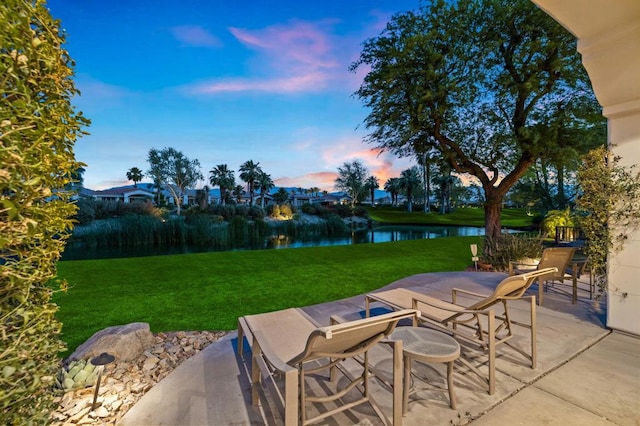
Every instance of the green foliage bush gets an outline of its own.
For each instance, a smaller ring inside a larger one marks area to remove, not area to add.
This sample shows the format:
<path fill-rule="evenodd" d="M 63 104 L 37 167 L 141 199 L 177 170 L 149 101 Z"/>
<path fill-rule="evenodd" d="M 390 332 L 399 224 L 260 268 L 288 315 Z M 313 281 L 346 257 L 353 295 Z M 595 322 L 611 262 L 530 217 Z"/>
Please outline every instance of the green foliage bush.
<path fill-rule="evenodd" d="M 266 211 L 267 215 L 272 218 L 278 218 L 280 215 L 280 207 L 279 205 L 274 203 L 275 204 L 269 204 Z"/>
<path fill-rule="evenodd" d="M 93 220 L 110 219 L 116 217 L 121 217 L 132 214 L 153 216 L 160 217 L 167 217 L 167 211 L 155 207 L 151 201 L 125 203 L 121 201 L 111 201 L 97 200 L 86 198 L 81 198 L 76 203 L 78 207 L 78 211 L 76 215 L 79 224 L 88 224 L 86 220 L 92 217 Z"/>
<path fill-rule="evenodd" d="M 609 252 L 621 250 L 629 234 L 637 230 L 640 223 L 640 172 L 619 165 L 619 158 L 603 146 L 591 151 L 582 157 L 577 176 L 580 192 L 576 202 L 576 208 L 580 218 L 580 225 L 586 241 L 584 251 L 589 260 L 589 264 L 601 293 L 607 291 L 609 286 L 606 270 Z"/>
<path fill-rule="evenodd" d="M 556 228 L 558 226 L 563 226 L 572 227 L 577 225 L 577 221 L 574 214 L 571 212 L 570 208 L 567 208 L 563 210 L 550 210 L 545 216 L 543 222 L 542 220 L 541 229 L 543 234 L 549 237 L 555 236 Z"/>
<path fill-rule="evenodd" d="M 289 217 L 293 216 L 294 211 L 293 210 L 289 204 L 284 204 L 280 206 L 280 215 L 285 217 Z"/>
<path fill-rule="evenodd" d="M 482 241 L 479 248 L 479 255 L 482 262 L 490 264 L 497 270 L 507 270 L 510 261 L 516 261 L 525 258 L 540 258 L 543 250 L 543 238 L 538 235 L 531 235 L 527 233 L 519 233 L 515 234 L 501 233 L 497 239 L 486 236 Z"/>
<path fill-rule="evenodd" d="M 264 219 L 265 213 L 264 209 L 258 205 L 254 205 L 250 207 L 249 212 L 249 217 L 253 220 L 260 220 Z"/>
<path fill-rule="evenodd" d="M 64 39 L 59 22 L 52 18 L 43 1 L 4 0 L 0 9 L 0 162 L 0 261 L 2 269 L 0 276 L 0 425 L 45 424 L 50 421 L 50 413 L 54 403 L 52 390 L 59 365 L 58 353 L 65 348 L 59 337 L 62 325 L 55 317 L 58 307 L 51 302 L 52 285 L 65 288 L 65 282 L 49 283 L 56 275 L 56 265 L 67 240 L 76 208 L 70 201 L 72 194 L 67 190 L 82 164 L 75 160 L 73 146 L 88 121 L 71 106 L 71 98 L 77 94 L 73 81 L 72 60 L 62 46 Z"/>
<path fill-rule="evenodd" d="M 82 225 L 86 225 L 90 223 L 96 219 L 95 214 L 95 200 L 86 198 L 80 198 L 76 203 L 78 208 L 75 217 L 77 224 Z"/>

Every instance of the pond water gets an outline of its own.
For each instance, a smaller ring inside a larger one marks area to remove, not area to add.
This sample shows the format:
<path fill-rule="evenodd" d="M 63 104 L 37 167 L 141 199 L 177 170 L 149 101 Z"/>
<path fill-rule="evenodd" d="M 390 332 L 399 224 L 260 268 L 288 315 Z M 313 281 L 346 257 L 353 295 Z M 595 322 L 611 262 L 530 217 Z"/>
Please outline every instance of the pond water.
<path fill-rule="evenodd" d="M 479 236 L 484 235 L 484 227 L 456 226 L 425 226 L 389 225 L 376 227 L 372 229 L 360 229 L 343 236 L 294 238 L 289 236 L 275 234 L 266 239 L 262 247 L 239 247 L 234 250 L 295 248 L 306 247 L 342 245 L 375 243 L 460 236 Z M 61 260 L 73 260 L 96 259 L 182 254 L 215 251 L 221 251 L 205 247 L 174 246 L 170 247 L 156 247 L 90 248 L 80 244 L 68 243 Z"/>

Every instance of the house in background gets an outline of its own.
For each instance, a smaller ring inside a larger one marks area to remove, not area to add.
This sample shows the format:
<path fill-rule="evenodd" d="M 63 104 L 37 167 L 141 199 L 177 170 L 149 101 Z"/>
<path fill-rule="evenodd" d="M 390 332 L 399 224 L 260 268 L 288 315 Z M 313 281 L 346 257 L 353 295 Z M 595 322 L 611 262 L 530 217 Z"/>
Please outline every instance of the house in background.
<path fill-rule="evenodd" d="M 115 202 L 119 201 L 124 203 L 139 202 L 143 202 L 149 200 L 153 200 L 155 195 L 155 186 L 152 184 L 139 184 L 136 186 L 131 185 L 111 188 L 104 190 L 97 190 L 97 191 L 86 188 L 82 188 L 80 191 L 80 196 L 102 201 L 108 201 Z"/>

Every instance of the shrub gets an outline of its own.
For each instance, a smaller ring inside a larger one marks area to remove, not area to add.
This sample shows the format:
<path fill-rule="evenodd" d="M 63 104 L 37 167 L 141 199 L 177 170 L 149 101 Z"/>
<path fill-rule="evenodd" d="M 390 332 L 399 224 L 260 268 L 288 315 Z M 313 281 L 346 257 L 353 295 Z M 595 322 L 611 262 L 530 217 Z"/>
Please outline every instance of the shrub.
<path fill-rule="evenodd" d="M 75 218 L 79 225 L 86 225 L 95 220 L 95 200 L 87 198 L 81 198 L 76 202 L 77 210 Z"/>
<path fill-rule="evenodd" d="M 301 209 L 302 213 L 310 215 L 318 215 L 318 211 L 317 206 L 309 203 L 306 203 L 301 206 Z"/>
<path fill-rule="evenodd" d="M 361 206 L 359 206 L 355 208 L 353 214 L 358 217 L 365 217 L 365 219 L 368 215 L 367 209 Z"/>
<path fill-rule="evenodd" d="M 267 212 L 268 216 L 274 218 L 278 218 L 280 215 L 280 206 L 277 204 L 269 204 L 267 207 Z"/>
<path fill-rule="evenodd" d="M 563 210 L 552 210 L 547 213 L 544 218 L 541 225 L 541 229 L 544 235 L 551 237 L 555 236 L 556 228 L 558 226 L 564 226 L 571 227 L 576 225 L 576 220 L 570 209 L 571 208 L 567 208 Z"/>
<path fill-rule="evenodd" d="M 280 216 L 283 217 L 292 217 L 293 215 L 293 211 L 292 207 L 288 204 L 285 204 L 280 206 Z"/>
<path fill-rule="evenodd" d="M 585 253 L 588 257 L 590 266 L 601 293 L 617 289 L 608 282 L 607 259 L 610 252 L 619 252 L 631 234 L 637 231 L 640 226 L 640 172 L 634 170 L 636 166 L 624 167 L 619 164 L 620 158 L 603 146 L 591 151 L 582 157 L 577 176 L 581 191 L 576 203 L 577 210 L 580 214 L 580 224 L 586 240 Z M 625 298 L 626 293 L 620 293 Z"/>
<path fill-rule="evenodd" d="M 231 217 L 240 216 L 244 218 L 247 219 L 249 218 L 249 212 L 250 208 L 248 205 L 244 204 L 239 204 L 235 206 L 235 214 Z"/>
<path fill-rule="evenodd" d="M 332 206 L 331 211 L 332 209 L 332 213 L 334 213 L 343 218 L 349 217 L 352 216 L 352 210 L 350 205 L 342 204 L 339 204 Z"/>
<path fill-rule="evenodd" d="M 527 233 L 520 233 L 516 234 L 502 233 L 496 241 L 487 235 L 483 240 L 480 249 L 480 257 L 483 262 L 491 264 L 496 270 L 504 270 L 508 269 L 509 262 L 525 258 L 540 258 L 543 250 L 543 239 L 540 235 L 533 236 Z"/>
<path fill-rule="evenodd" d="M 259 206 L 258 205 L 254 205 L 250 207 L 249 212 L 249 217 L 253 220 L 261 220 L 264 218 L 265 214 L 264 210 Z"/>
<path fill-rule="evenodd" d="M 52 287 L 66 288 L 66 283 L 56 280 L 56 264 L 65 246 L 77 207 L 71 200 L 72 193 L 70 189 L 83 165 L 75 160 L 73 146 L 88 121 L 71 106 L 71 98 L 78 93 L 73 83 L 73 61 L 62 47 L 65 41 L 60 23 L 52 18 L 44 2 L 5 0 L 0 8 L 0 116 L 0 248 L 0 357 L 0 424 L 48 424 L 54 402 L 52 388 L 59 365 L 58 353 L 65 348 L 59 337 L 61 325 L 55 318 L 58 307 L 51 302 Z"/>

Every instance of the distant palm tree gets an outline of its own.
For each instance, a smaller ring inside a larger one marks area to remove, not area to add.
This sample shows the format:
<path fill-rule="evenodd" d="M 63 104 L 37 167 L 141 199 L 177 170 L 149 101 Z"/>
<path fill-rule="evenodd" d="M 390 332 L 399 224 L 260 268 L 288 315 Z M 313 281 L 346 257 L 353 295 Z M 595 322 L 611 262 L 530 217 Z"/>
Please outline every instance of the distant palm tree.
<path fill-rule="evenodd" d="M 228 191 L 234 187 L 235 183 L 235 176 L 233 171 L 229 169 L 226 164 L 219 164 L 210 171 L 210 176 L 209 181 L 212 186 L 219 186 L 220 190 L 220 195 L 222 204 L 226 204 L 227 195 Z"/>
<path fill-rule="evenodd" d="M 425 193 L 423 209 L 425 213 L 431 210 L 430 202 L 431 194 L 431 169 L 433 164 L 437 158 L 437 152 L 432 146 L 427 144 L 418 151 L 416 153 L 417 162 L 422 168 L 423 188 Z"/>
<path fill-rule="evenodd" d="M 375 206 L 374 202 L 375 190 L 379 188 L 379 183 L 378 179 L 374 176 L 369 176 L 365 181 L 365 188 L 369 190 L 370 191 L 371 199 L 371 206 L 373 207 Z"/>
<path fill-rule="evenodd" d="M 239 185 L 238 185 L 233 188 L 233 194 L 236 198 L 237 203 L 239 203 L 241 202 L 244 189 L 243 186 Z"/>
<path fill-rule="evenodd" d="M 281 187 L 274 195 L 274 200 L 275 200 L 277 204 L 281 204 L 285 203 L 288 199 L 289 198 L 289 194 L 286 189 L 285 189 Z"/>
<path fill-rule="evenodd" d="M 384 190 L 391 194 L 391 204 L 395 206 L 397 203 L 397 198 L 401 188 L 400 182 L 400 178 L 389 178 L 384 185 Z"/>
<path fill-rule="evenodd" d="M 311 187 L 310 190 L 311 194 L 315 197 L 317 197 L 319 192 L 320 192 L 320 188 L 316 187 Z"/>
<path fill-rule="evenodd" d="M 144 176 L 143 172 L 138 168 L 136 167 L 132 167 L 132 168 L 128 170 L 126 174 L 127 178 L 128 179 L 134 182 L 134 187 L 137 187 L 137 182 L 141 181 L 143 176 Z"/>
<path fill-rule="evenodd" d="M 275 185 L 270 175 L 262 171 L 261 171 L 256 181 L 256 189 L 260 189 L 261 199 L 261 207 L 265 208 L 264 205 L 265 194 L 269 192 Z"/>
<path fill-rule="evenodd" d="M 201 207 L 202 209 L 206 209 L 208 205 L 209 197 L 209 187 L 206 185 L 201 189 L 196 190 L 196 198 L 195 200 L 197 205 Z"/>
<path fill-rule="evenodd" d="M 408 206 L 408 212 L 412 212 L 413 194 L 413 190 L 420 185 L 421 181 L 418 171 L 416 167 L 412 167 L 401 172 L 401 183 L 402 187 L 405 191 L 407 196 Z"/>
<path fill-rule="evenodd" d="M 251 160 L 248 160 L 240 166 L 239 170 L 240 172 L 240 177 L 243 181 L 247 183 L 248 190 L 250 198 L 250 205 L 253 205 L 254 194 L 257 180 L 259 176 L 260 172 L 263 172 L 259 166 L 259 162 L 256 163 Z"/>

